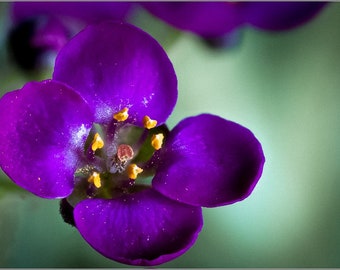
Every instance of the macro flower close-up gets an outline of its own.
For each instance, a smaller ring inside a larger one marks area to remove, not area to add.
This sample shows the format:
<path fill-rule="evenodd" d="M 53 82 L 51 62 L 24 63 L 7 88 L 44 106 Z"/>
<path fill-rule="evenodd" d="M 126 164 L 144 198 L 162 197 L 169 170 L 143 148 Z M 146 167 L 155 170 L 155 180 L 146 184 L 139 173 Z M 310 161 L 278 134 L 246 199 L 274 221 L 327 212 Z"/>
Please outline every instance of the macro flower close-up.
<path fill-rule="evenodd" d="M 68 42 L 57 55 L 52 78 L 41 81 L 28 82 L 20 89 L 6 93 L 0 100 L 0 167 L 17 185 L 39 197 L 47 199 L 61 199 L 60 211 L 65 221 L 76 227 L 84 239 L 96 250 L 107 258 L 129 265 L 158 265 L 174 259 L 187 251 L 195 242 L 203 226 L 202 207 L 216 207 L 231 204 L 245 199 L 251 194 L 261 176 L 265 160 L 261 144 L 249 129 L 216 115 L 205 113 L 185 118 L 169 131 L 166 122 L 177 102 L 177 79 L 173 66 L 163 48 L 147 33 L 132 25 L 108 21 L 88 26 Z"/>
<path fill-rule="evenodd" d="M 340 2 L 235 2 L 231 1 L 127 2 L 43 2 L 16 1 L 0 3 L 0 268 L 141 268 L 336 268 L 340 267 L 339 166 L 340 151 L 338 136 L 340 129 L 339 113 L 340 57 Z"/>

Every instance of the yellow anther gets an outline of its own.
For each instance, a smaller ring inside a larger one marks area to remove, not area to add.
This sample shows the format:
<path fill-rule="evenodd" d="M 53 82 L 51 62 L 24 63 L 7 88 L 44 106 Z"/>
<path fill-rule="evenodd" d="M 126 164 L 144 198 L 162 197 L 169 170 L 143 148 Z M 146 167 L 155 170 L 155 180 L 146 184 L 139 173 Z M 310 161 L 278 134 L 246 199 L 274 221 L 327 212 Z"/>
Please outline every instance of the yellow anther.
<path fill-rule="evenodd" d="M 104 142 L 100 136 L 99 133 L 96 133 L 92 142 L 92 147 L 91 145 L 92 151 L 97 151 L 95 150 L 99 149 L 103 148 L 104 144 Z"/>
<path fill-rule="evenodd" d="M 133 180 L 135 180 L 137 178 L 138 174 L 142 173 L 143 171 L 143 169 L 139 167 L 135 164 L 130 164 L 127 168 L 127 173 L 129 178 Z"/>
<path fill-rule="evenodd" d="M 113 115 L 113 118 L 119 122 L 125 121 L 128 117 L 129 116 L 128 111 L 129 109 L 126 107 L 124 108 L 118 112 Z"/>
<path fill-rule="evenodd" d="M 154 128 L 157 124 L 157 120 L 153 120 L 148 116 L 144 116 L 143 120 L 143 124 L 145 128 L 149 129 Z"/>
<path fill-rule="evenodd" d="M 152 145 L 154 149 L 159 150 L 162 146 L 164 137 L 165 136 L 161 133 L 157 134 L 154 134 L 151 139 L 151 145 Z"/>
<path fill-rule="evenodd" d="M 91 176 L 88 178 L 88 182 L 91 183 L 93 183 L 94 184 L 96 188 L 100 188 L 101 187 L 101 183 L 100 174 L 96 172 L 93 172 Z"/>

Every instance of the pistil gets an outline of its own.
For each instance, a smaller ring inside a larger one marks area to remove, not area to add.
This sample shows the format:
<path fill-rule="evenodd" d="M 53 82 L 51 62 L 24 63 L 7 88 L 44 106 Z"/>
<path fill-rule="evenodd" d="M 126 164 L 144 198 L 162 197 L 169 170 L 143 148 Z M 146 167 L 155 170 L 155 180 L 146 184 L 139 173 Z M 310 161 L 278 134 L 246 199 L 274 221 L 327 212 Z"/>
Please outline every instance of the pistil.
<path fill-rule="evenodd" d="M 90 155 L 87 156 L 89 164 L 77 170 L 75 176 L 78 179 L 83 179 L 88 183 L 79 182 L 77 192 L 74 193 L 74 201 L 78 201 L 81 196 L 99 197 L 108 198 L 116 196 L 117 191 L 126 192 L 135 192 L 134 185 L 136 180 L 143 171 L 145 171 L 143 176 L 148 177 L 151 171 L 148 167 L 142 168 L 152 156 L 155 151 L 161 149 L 165 135 L 162 133 L 158 133 L 157 122 L 146 115 L 142 120 L 144 128 L 125 122 L 129 118 L 128 108 L 124 108 L 113 114 L 113 120 L 108 126 L 97 124 L 93 127 L 93 133 L 89 136 L 93 136 L 87 151 Z M 105 149 L 101 151 L 96 151 L 99 149 Z"/>

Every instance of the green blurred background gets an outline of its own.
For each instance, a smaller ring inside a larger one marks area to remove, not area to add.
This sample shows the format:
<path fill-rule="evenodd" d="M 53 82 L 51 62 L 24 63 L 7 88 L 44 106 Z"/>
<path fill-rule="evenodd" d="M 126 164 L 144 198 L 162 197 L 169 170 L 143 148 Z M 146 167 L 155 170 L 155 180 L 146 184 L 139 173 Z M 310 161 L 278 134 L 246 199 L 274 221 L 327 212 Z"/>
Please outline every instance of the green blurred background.
<path fill-rule="evenodd" d="M 340 145 L 339 141 L 340 121 L 340 3 L 331 3 L 311 22 L 291 31 L 277 33 L 263 32 L 250 28 L 243 28 L 240 46 L 227 50 L 211 50 L 197 37 L 189 33 L 179 33 L 174 29 L 144 12 L 134 19 L 135 23 L 153 35 L 165 48 L 176 70 L 179 84 L 179 97 L 177 105 L 168 123 L 171 128 L 184 117 L 209 112 L 239 123 L 249 128 L 262 143 L 266 158 L 263 175 L 251 196 L 241 202 L 224 207 L 204 209 L 205 225 L 195 245 L 184 256 L 158 267 L 340 267 L 340 165 Z M 0 267 L 127 267 L 103 257 L 95 251 L 82 239 L 77 230 L 63 222 L 58 212 L 58 201 L 40 199 L 16 187 L 4 174 L 0 174 Z M 0 88 L 1 94 L 21 87 L 27 81 L 50 77 L 52 71 L 48 70 L 43 74 L 27 75 L 20 71 L 9 61 L 5 46 L 9 24 L 7 3 L 0 3 L 0 41 L 1 45 L 0 60 Z"/>

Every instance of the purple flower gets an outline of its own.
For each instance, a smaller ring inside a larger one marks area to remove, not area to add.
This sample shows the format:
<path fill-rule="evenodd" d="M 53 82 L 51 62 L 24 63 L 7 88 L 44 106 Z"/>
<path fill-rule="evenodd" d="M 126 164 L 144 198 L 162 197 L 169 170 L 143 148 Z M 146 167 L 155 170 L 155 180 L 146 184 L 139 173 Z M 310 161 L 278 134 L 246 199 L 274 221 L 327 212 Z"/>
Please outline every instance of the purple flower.
<path fill-rule="evenodd" d="M 211 45 L 221 46 L 230 48 L 240 43 L 240 32 L 236 31 L 247 25 L 264 30 L 280 31 L 294 28 L 310 20 L 318 14 L 326 4 L 326 2 L 285 3 L 281 2 L 242 2 L 238 3 L 232 2 L 144 2 L 139 4 L 126 2 L 16 2 L 11 5 L 11 18 L 14 26 L 10 33 L 8 41 L 13 60 L 21 67 L 26 70 L 31 70 L 41 66 L 46 60 L 46 56 L 53 55 L 59 51 L 71 37 L 88 24 L 110 19 L 128 21 L 137 6 L 145 8 L 152 14 L 179 29 L 192 32 L 200 36 Z"/>
<path fill-rule="evenodd" d="M 62 199 L 63 214 L 73 223 L 87 242 L 104 256 L 122 263 L 133 265 L 157 265 L 178 257 L 193 245 L 203 225 L 201 207 L 212 207 L 226 205 L 245 199 L 252 192 L 262 173 L 264 162 L 264 156 L 260 143 L 247 128 L 208 113 L 183 119 L 173 130 L 169 131 L 165 124 L 175 105 L 177 97 L 177 79 L 172 65 L 165 52 L 151 36 L 131 25 L 111 22 L 106 22 L 87 27 L 67 43 L 58 54 L 52 79 L 39 82 L 29 82 L 21 89 L 7 93 L 0 100 L 0 167 L 18 185 L 38 196 L 49 199 Z"/>
<path fill-rule="evenodd" d="M 74 18 L 87 23 L 97 23 L 102 20 L 119 19 L 124 18 L 127 14 L 131 6 L 131 3 L 125 2 L 115 2 L 117 3 L 109 2 L 40 2 L 13 2 L 11 10 L 11 17 L 14 22 L 19 22 L 31 17 L 44 16 L 58 17 L 65 20 Z"/>
<path fill-rule="evenodd" d="M 213 38 L 220 37 L 244 25 L 249 25 L 264 30 L 269 30 L 278 31 L 291 29 L 297 27 L 310 20 L 326 5 L 326 2 L 237 2 L 147 2 L 142 4 L 149 12 L 175 27 L 182 30 L 187 30 L 206 38 Z"/>
<path fill-rule="evenodd" d="M 131 8 L 131 3 L 125 2 L 103 2 L 99 3 L 89 2 L 13 2 L 10 8 L 10 14 L 13 26 L 9 35 L 8 42 L 12 57 L 19 66 L 26 70 L 30 70 L 40 66 L 43 61 L 46 54 L 57 53 L 68 41 L 73 36 L 88 24 L 106 20 L 124 20 L 128 15 Z"/>

